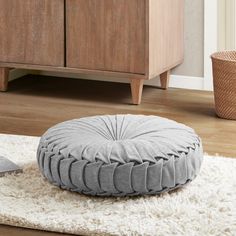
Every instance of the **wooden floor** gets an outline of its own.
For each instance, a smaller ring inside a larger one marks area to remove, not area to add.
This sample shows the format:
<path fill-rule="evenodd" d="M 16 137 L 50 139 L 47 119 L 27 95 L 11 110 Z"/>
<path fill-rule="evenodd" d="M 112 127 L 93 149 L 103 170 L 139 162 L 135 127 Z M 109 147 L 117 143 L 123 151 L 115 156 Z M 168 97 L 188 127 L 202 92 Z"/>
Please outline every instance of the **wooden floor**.
<path fill-rule="evenodd" d="M 170 89 L 165 91 L 152 87 L 144 87 L 142 104 L 138 106 L 131 105 L 130 89 L 128 84 L 121 84 L 83 80 L 34 76 L 27 76 L 10 83 L 8 92 L 4 93 L 0 93 L 0 133 L 18 134 L 40 136 L 51 126 L 59 122 L 74 118 L 103 114 L 114 114 L 121 113 L 155 115 L 166 117 L 183 123 L 194 128 L 202 138 L 204 146 L 205 152 L 213 155 L 217 154 L 225 156 L 236 157 L 236 121 L 223 120 L 216 117 L 214 111 L 214 101 L 212 92 L 195 91 L 178 89 Z M 0 235 L 23 236 L 31 235 L 35 236 L 54 235 L 60 235 L 36 231 L 27 230 L 5 226 L 0 226 Z"/>

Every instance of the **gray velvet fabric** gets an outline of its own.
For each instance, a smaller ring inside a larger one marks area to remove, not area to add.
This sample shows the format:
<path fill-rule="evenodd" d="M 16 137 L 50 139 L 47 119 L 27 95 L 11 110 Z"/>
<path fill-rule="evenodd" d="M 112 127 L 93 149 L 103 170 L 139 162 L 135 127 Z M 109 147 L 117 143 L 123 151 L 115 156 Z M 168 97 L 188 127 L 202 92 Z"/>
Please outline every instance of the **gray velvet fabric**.
<path fill-rule="evenodd" d="M 43 175 L 52 183 L 65 189 L 91 195 L 110 196 L 119 196 L 149 194 L 156 194 L 176 188 L 194 179 L 199 172 L 203 157 L 203 153 L 201 141 L 197 134 L 190 128 L 182 124 L 163 118 L 155 116 L 133 115 L 116 115 L 112 116 L 99 116 L 77 119 L 61 123 L 51 128 L 42 136 L 37 153 L 38 164 Z"/>

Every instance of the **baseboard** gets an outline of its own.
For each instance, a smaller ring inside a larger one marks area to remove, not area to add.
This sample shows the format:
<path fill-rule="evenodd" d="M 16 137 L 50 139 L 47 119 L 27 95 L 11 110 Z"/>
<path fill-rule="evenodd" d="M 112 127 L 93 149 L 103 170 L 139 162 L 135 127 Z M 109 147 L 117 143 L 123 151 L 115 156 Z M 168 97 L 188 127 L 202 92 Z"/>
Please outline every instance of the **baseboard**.
<path fill-rule="evenodd" d="M 171 75 L 170 83 L 170 87 L 177 88 L 191 89 L 196 90 L 204 90 L 204 78 L 202 77 L 193 77 L 189 76 L 175 75 Z"/>
<path fill-rule="evenodd" d="M 203 90 L 204 88 L 204 78 L 202 77 L 196 77 L 177 75 L 171 75 L 170 83 L 170 87 L 175 88 L 180 88 L 198 90 Z M 118 78 L 102 76 L 101 75 L 97 76 L 88 75 L 65 73 L 61 73 L 45 71 L 34 71 L 33 74 L 38 74 L 47 76 L 66 77 L 72 78 L 87 79 L 91 80 L 108 81 L 123 83 L 129 83 L 129 80 L 122 79 Z M 160 86 L 160 81 L 158 77 L 157 78 L 147 81 L 146 80 L 144 84 L 158 87 Z"/>

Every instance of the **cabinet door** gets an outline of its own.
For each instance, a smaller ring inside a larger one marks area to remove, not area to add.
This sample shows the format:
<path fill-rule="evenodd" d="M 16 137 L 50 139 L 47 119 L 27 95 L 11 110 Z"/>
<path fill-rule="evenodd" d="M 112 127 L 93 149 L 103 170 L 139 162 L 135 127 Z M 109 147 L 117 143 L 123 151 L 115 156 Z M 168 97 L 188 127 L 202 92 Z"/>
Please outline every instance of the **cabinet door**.
<path fill-rule="evenodd" d="M 146 25 L 146 20 L 145 16 L 146 10 L 146 0 L 66 0 L 66 32 L 67 64 L 68 67 L 97 70 L 116 71 L 121 72 L 145 74 L 145 47 Z"/>
<path fill-rule="evenodd" d="M 0 62 L 8 62 L 28 64 L 35 64 L 57 66 L 64 66 L 64 0 L 0 0 Z"/>

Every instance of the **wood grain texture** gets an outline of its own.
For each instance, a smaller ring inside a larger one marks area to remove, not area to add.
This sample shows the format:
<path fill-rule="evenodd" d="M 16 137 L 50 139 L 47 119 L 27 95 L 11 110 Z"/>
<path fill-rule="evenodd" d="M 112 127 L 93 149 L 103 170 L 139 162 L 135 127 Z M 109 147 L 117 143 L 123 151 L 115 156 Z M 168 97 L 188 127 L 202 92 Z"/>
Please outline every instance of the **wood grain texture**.
<path fill-rule="evenodd" d="M 129 79 L 132 77 L 143 79 L 148 79 L 148 77 L 144 75 L 140 74 L 129 73 L 121 72 L 108 71 L 87 69 L 74 68 L 64 67 L 48 66 L 38 65 L 34 65 L 18 63 L 10 63 L 0 62 L 0 67 L 8 67 L 33 70 L 49 71 L 58 72 L 69 73 L 73 73 L 89 75 L 100 75 L 114 77 Z"/>
<path fill-rule="evenodd" d="M 141 74 L 145 74 L 145 52 L 146 22 L 146 0 L 91 0 L 66 0 L 66 10 L 67 52 L 67 66 L 70 67 L 90 69 L 97 70 L 102 70 L 126 72 Z"/>
<path fill-rule="evenodd" d="M 236 121 L 223 120 L 218 118 L 215 114 L 214 107 L 214 98 L 212 92 L 177 89 L 161 90 L 154 87 L 144 86 L 143 93 L 143 103 L 139 106 L 131 106 L 130 85 L 110 82 L 94 81 L 37 76 L 27 76 L 23 78 L 9 82 L 8 93 L 0 93 L 0 133 L 9 133 L 31 135 L 41 135 L 51 126 L 59 122 L 70 119 L 100 114 L 110 114 L 125 113 L 136 114 L 157 115 L 169 118 L 186 124 L 194 128 L 198 134 L 202 137 L 205 151 L 213 155 L 217 153 L 228 156 L 236 156 L 235 142 L 236 138 Z"/>
<path fill-rule="evenodd" d="M 133 78 L 135 79 L 131 79 L 131 84 L 130 82 L 131 87 L 132 99 L 133 104 L 135 105 L 139 105 L 141 103 L 143 88 L 144 81 L 141 79 Z"/>
<path fill-rule="evenodd" d="M 184 0 L 149 0 L 149 64 L 149 78 L 152 78 L 174 67 L 179 64 L 183 61 L 184 53 Z"/>
<path fill-rule="evenodd" d="M 183 18 L 184 0 L 67 0 L 12 0 L 6 1 L 0 0 L 0 67 L 7 67 L 77 73 L 114 76 L 131 79 L 132 94 L 134 103 L 139 104 L 141 100 L 143 79 L 150 79 L 161 74 L 161 80 L 162 88 L 168 88 L 169 70 L 181 62 L 183 58 Z M 141 80 L 135 82 L 133 78 Z"/>
<path fill-rule="evenodd" d="M 8 68 L 1 68 L 0 66 L 0 91 L 2 92 L 7 90 L 9 77 L 9 73 L 10 69 Z"/>
<path fill-rule="evenodd" d="M 31 64 L 49 65 L 58 66 L 64 66 L 64 0 L 6 0 L 0 0 L 0 62 L 9 62 Z"/>
<path fill-rule="evenodd" d="M 170 75 L 170 70 L 169 70 L 165 72 L 160 75 L 161 88 L 163 89 L 167 89 L 169 85 Z"/>

